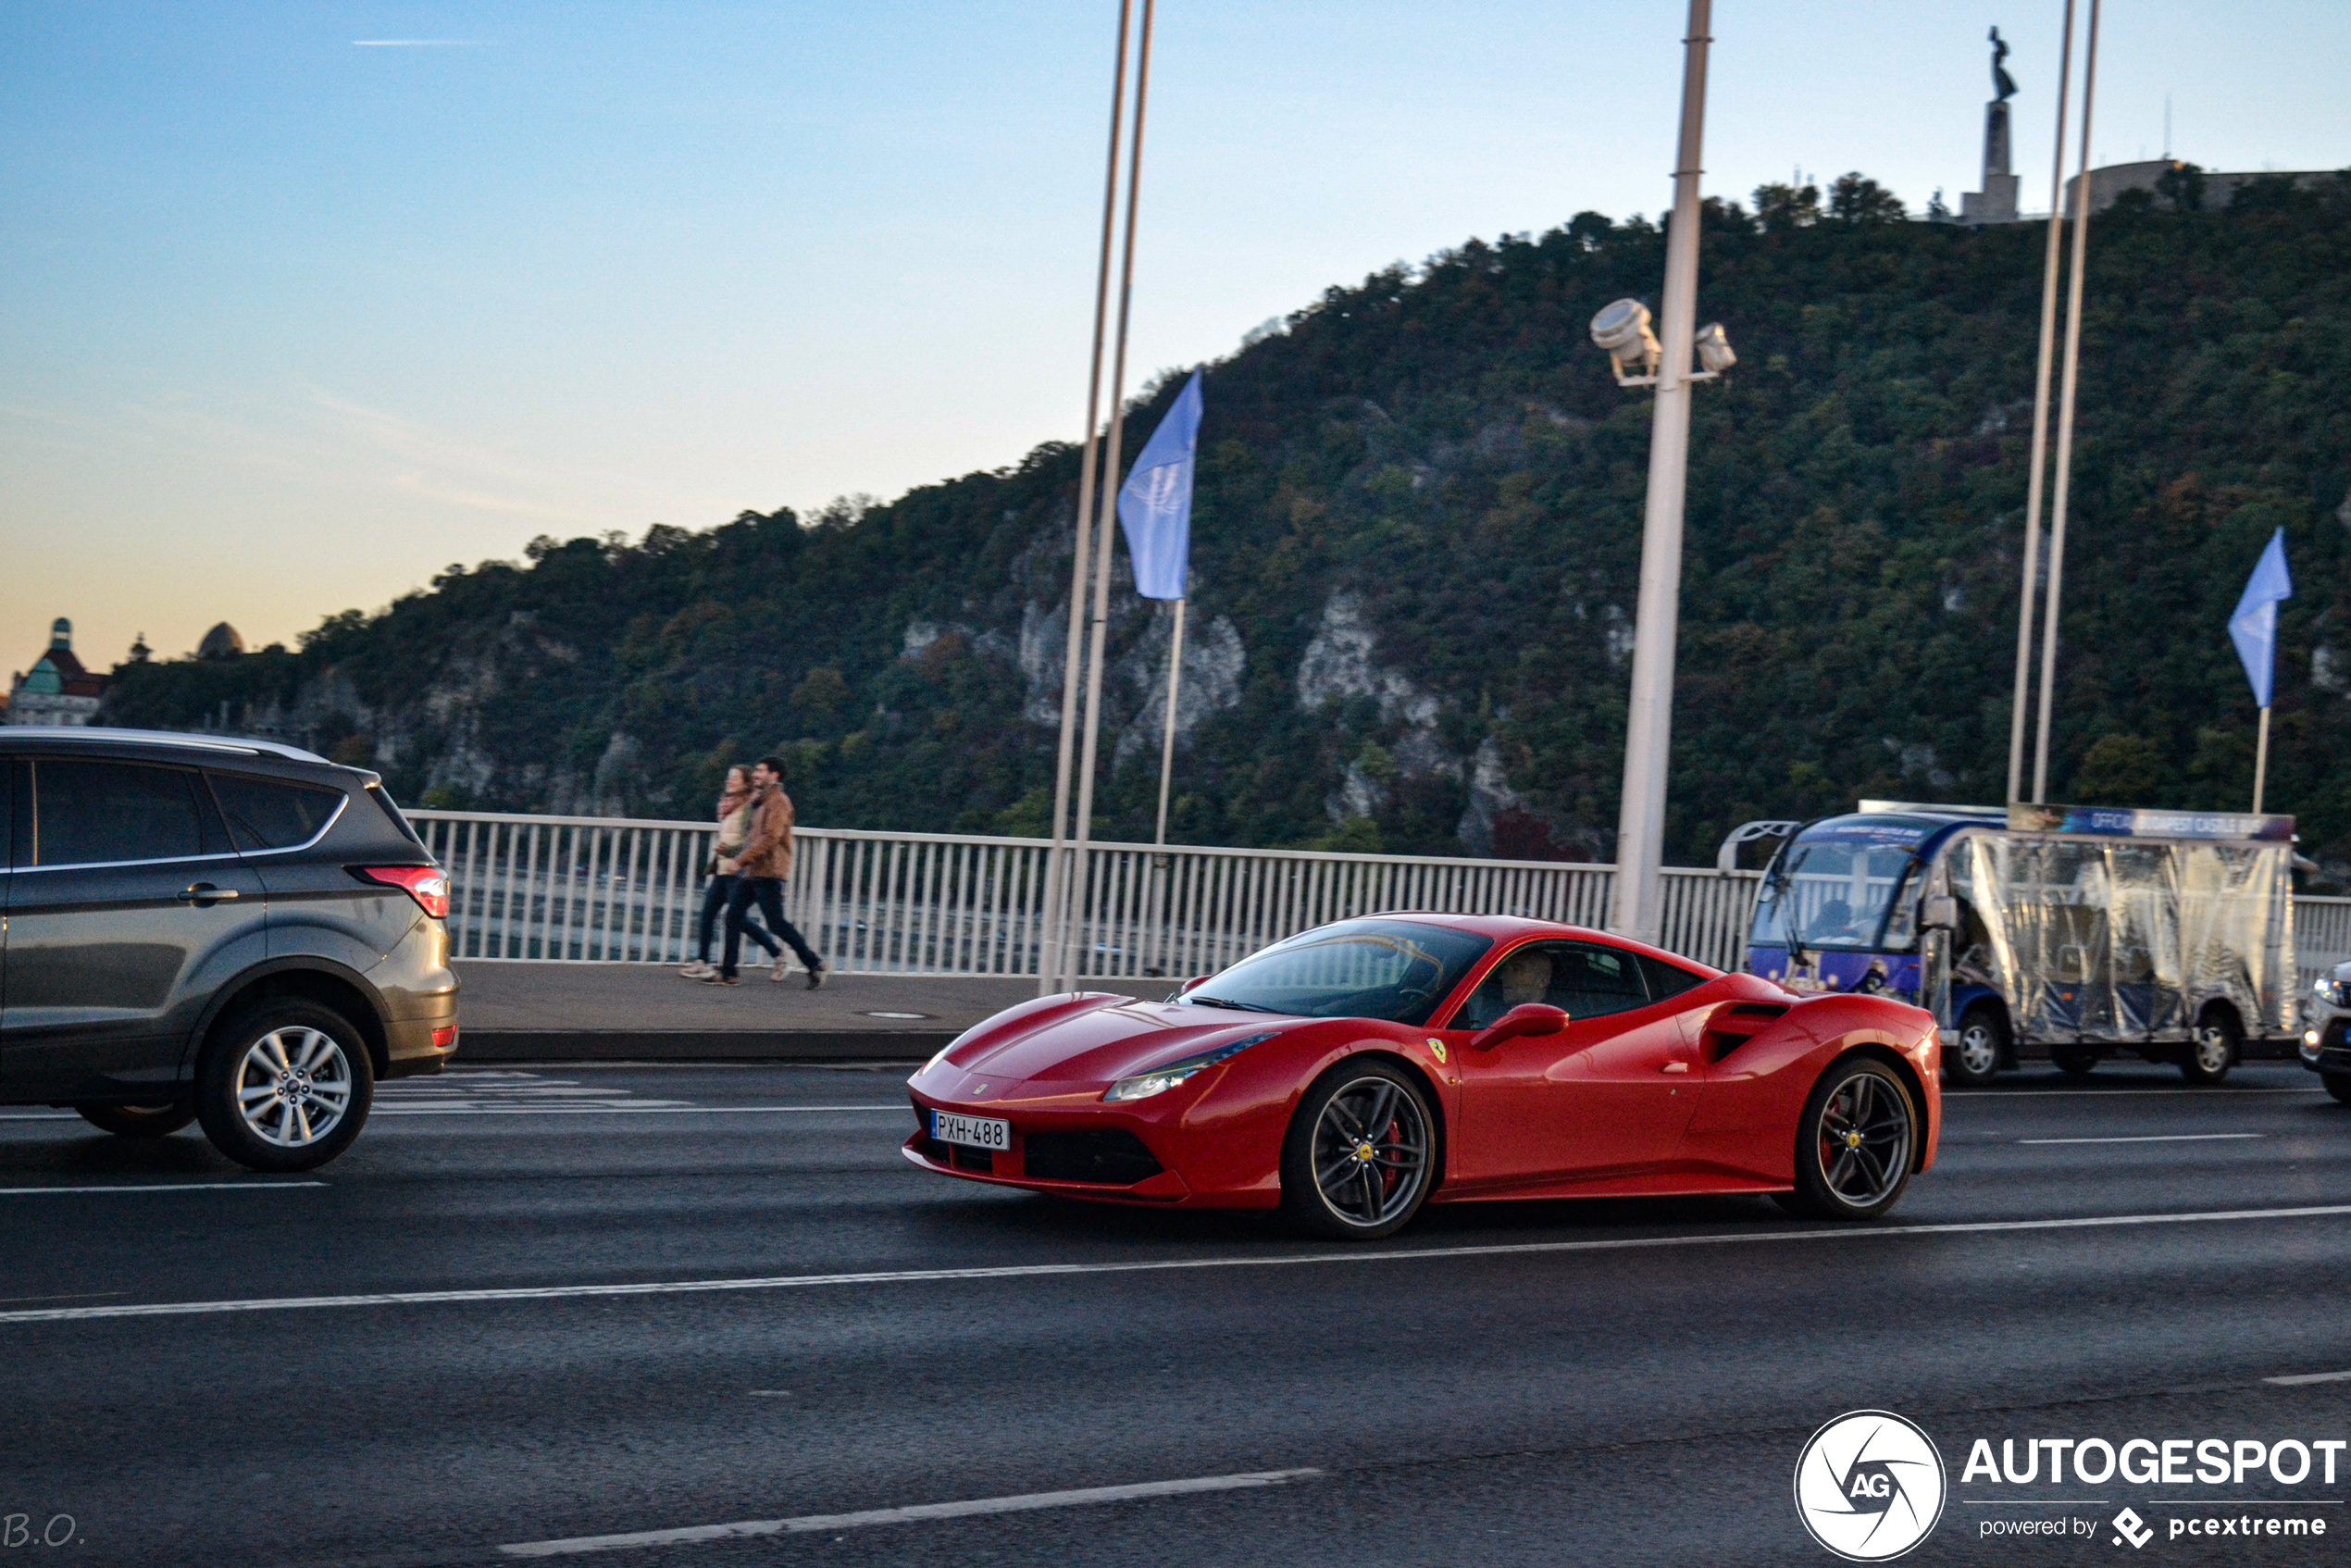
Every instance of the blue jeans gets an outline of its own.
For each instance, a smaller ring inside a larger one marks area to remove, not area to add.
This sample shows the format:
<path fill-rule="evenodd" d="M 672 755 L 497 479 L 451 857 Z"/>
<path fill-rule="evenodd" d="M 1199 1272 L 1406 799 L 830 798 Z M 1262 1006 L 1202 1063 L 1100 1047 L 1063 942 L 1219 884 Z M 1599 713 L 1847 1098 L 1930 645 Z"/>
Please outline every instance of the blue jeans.
<path fill-rule="evenodd" d="M 738 877 L 728 903 L 726 942 L 720 974 L 730 980 L 737 973 L 740 939 L 747 926 L 747 913 L 755 900 L 766 926 L 789 945 L 812 975 L 823 967 L 821 959 L 783 915 L 780 878 Z"/>
<path fill-rule="evenodd" d="M 697 959 L 705 964 L 710 961 L 714 925 L 719 914 L 728 906 L 739 877 L 733 874 L 713 876 L 707 883 L 699 918 Z M 781 953 L 781 944 L 766 930 L 754 924 L 746 927 L 748 938 L 772 956 Z"/>

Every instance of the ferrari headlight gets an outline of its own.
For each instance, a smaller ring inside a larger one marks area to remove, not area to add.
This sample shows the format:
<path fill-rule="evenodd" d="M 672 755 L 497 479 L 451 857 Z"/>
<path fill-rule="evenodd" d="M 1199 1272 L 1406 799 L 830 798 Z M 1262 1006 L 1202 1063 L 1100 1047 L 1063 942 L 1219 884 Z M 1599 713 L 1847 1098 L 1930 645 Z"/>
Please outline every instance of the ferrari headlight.
<path fill-rule="evenodd" d="M 1106 1101 L 1136 1101 L 1158 1095 L 1184 1082 L 1203 1070 L 1227 1059 L 1249 1047 L 1273 1037 L 1273 1030 L 1245 1038 L 1171 1063 L 1143 1074 L 1117 1080 L 1102 1096 Z"/>
<path fill-rule="evenodd" d="M 2329 977 L 2322 977 L 2314 983 L 2313 991 L 2318 1001 L 2335 1007 L 2351 1007 L 2351 982 Z"/>
<path fill-rule="evenodd" d="M 919 1076 L 936 1067 L 952 1052 L 966 1040 L 981 1026 L 976 1026 L 972 1029 L 968 1029 L 958 1035 L 934 1055 L 915 1076 Z"/>

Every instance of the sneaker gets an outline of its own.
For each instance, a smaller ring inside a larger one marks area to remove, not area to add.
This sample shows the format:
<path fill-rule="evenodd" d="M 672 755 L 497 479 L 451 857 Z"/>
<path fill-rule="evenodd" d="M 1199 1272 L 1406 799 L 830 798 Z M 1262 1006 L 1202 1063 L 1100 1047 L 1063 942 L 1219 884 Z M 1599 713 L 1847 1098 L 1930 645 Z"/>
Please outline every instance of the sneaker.
<path fill-rule="evenodd" d="M 774 960 L 769 977 L 771 981 L 780 983 L 786 979 L 788 971 L 788 960 L 779 953 Z"/>
<path fill-rule="evenodd" d="M 704 979 L 717 972 L 706 960 L 696 960 L 680 966 L 678 972 L 680 976 L 691 979 Z"/>
<path fill-rule="evenodd" d="M 696 977 L 704 983 L 711 983 L 728 986 L 736 986 L 741 983 L 740 977 L 730 977 L 715 970 L 711 971 Z"/>
<path fill-rule="evenodd" d="M 812 990 L 823 988 L 830 972 L 828 966 L 820 962 L 808 971 L 807 979 L 807 989 Z"/>

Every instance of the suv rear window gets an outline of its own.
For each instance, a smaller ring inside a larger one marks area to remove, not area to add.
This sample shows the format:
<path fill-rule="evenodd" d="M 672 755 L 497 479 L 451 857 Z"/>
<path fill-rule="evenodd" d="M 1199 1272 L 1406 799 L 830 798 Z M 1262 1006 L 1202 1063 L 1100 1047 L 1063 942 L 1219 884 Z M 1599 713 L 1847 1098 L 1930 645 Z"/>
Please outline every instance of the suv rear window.
<path fill-rule="evenodd" d="M 317 838 L 339 812 L 346 797 L 338 790 L 247 775 L 214 772 L 208 775 L 238 848 L 248 852 L 299 847 Z"/>

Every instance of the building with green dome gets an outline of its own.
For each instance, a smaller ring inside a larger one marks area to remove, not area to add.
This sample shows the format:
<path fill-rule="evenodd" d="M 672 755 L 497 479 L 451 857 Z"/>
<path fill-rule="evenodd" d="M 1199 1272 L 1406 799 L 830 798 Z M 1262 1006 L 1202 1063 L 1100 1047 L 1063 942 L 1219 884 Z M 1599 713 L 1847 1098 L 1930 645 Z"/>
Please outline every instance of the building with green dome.
<path fill-rule="evenodd" d="M 29 671 L 13 676 L 4 719 L 11 726 L 86 726 L 94 719 L 109 677 L 86 670 L 71 650 L 72 628 L 69 619 L 60 616 L 53 622 L 48 648 Z"/>

